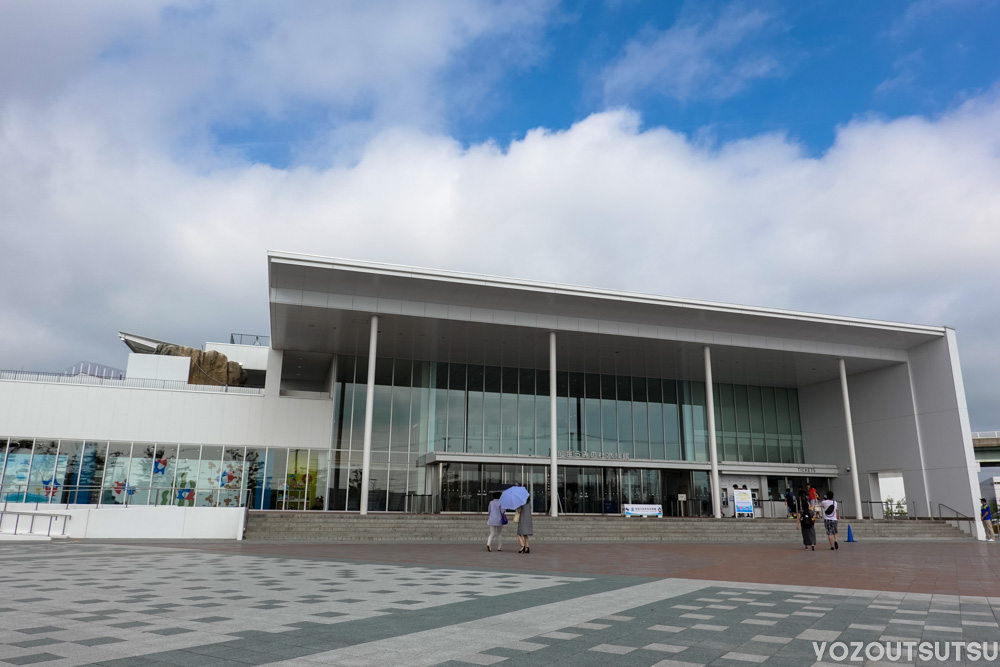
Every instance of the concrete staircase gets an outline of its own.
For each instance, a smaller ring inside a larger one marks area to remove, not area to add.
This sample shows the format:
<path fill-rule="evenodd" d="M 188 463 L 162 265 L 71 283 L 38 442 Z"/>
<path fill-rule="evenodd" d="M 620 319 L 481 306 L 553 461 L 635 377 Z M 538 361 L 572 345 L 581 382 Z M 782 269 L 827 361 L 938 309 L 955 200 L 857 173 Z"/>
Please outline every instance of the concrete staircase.
<path fill-rule="evenodd" d="M 410 514 L 384 513 L 366 515 L 324 512 L 266 511 L 250 511 L 247 520 L 245 540 L 289 540 L 335 542 L 478 542 L 486 539 L 486 515 Z M 801 539 L 793 520 L 781 519 L 635 518 L 567 515 L 556 518 L 534 515 L 534 539 L 543 542 L 597 542 L 610 541 L 643 542 L 777 542 Z M 969 535 L 943 520 L 880 520 L 850 521 L 840 520 L 840 540 L 846 540 L 848 524 L 857 540 L 954 540 L 971 539 Z M 512 521 L 503 531 L 510 539 L 515 534 L 516 526 Z M 817 525 L 817 540 L 825 541 L 823 525 Z"/>

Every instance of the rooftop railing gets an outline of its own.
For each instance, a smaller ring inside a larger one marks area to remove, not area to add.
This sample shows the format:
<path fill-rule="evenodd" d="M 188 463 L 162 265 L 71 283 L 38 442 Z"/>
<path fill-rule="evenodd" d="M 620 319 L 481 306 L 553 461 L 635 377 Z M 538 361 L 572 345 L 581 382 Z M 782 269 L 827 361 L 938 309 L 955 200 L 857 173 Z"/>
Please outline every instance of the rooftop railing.
<path fill-rule="evenodd" d="M 236 333 L 232 333 L 230 344 L 258 346 L 269 347 L 270 343 L 270 336 L 264 335 L 259 335 Z"/>
<path fill-rule="evenodd" d="M 0 380 L 22 381 L 94 386 L 195 391 L 249 395 L 263 395 L 264 388 L 191 384 L 181 381 L 176 381 L 120 377 L 112 378 L 98 377 L 87 375 L 67 375 L 54 373 L 0 370 Z"/>
<path fill-rule="evenodd" d="M 992 431 L 990 432 L 972 432 L 972 438 L 1000 438 L 1000 431 Z"/>

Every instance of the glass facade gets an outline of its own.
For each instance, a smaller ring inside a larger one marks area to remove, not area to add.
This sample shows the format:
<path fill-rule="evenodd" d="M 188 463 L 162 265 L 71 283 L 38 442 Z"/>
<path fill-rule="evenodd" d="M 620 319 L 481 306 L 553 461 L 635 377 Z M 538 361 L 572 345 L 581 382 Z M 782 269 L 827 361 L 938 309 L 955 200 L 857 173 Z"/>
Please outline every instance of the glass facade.
<path fill-rule="evenodd" d="M 581 466 L 562 464 L 558 473 L 558 493 L 561 513 L 622 514 L 624 503 L 645 503 L 662 504 L 665 516 L 708 516 L 712 513 L 708 472 L 671 470 Z M 444 512 L 485 512 L 491 499 L 491 492 L 503 485 L 521 484 L 530 491 L 533 513 L 546 513 L 549 508 L 550 494 L 548 465 L 488 464 L 448 462 L 442 464 L 441 507 Z"/>
<path fill-rule="evenodd" d="M 253 506 L 258 509 L 325 509 L 327 463 L 329 459 L 327 450 L 231 447 L 134 442 L 100 442 L 0 437 L 0 499 L 12 502 L 63 504 L 146 505 L 174 505 L 188 507 L 240 507 L 245 503 L 248 491 L 253 490 Z"/>
<path fill-rule="evenodd" d="M 791 389 L 717 383 L 713 387 L 714 392 L 716 439 L 721 461 L 735 461 L 781 463 L 803 463 L 803 449 L 797 390 Z"/>
<path fill-rule="evenodd" d="M 336 360 L 332 442 L 315 449 L 254 448 L 168 443 L 87 441 L 0 437 L 0 494 L 10 501 L 199 506 L 241 506 L 251 489 L 256 509 L 360 510 L 368 359 L 341 355 Z M 418 457 L 431 452 L 550 457 L 549 378 L 548 370 L 384 358 L 378 358 L 375 370 L 368 510 L 405 511 L 415 499 L 437 493 L 437 474 L 417 467 Z M 708 495 L 702 474 L 642 468 L 642 462 L 709 461 L 705 383 L 693 381 L 577 372 L 556 373 L 556 439 L 560 457 L 560 496 L 567 512 L 609 512 L 610 505 L 659 498 L 666 505 L 679 491 L 693 500 Z M 715 419 L 719 460 L 767 463 L 803 463 L 797 390 L 721 383 L 714 385 Z M 441 478 L 440 508 L 450 511 L 476 511 L 492 483 L 548 484 L 544 461 L 534 465 L 447 464 Z M 635 460 L 634 469 L 574 466 L 575 458 Z M 548 491 L 540 489 L 535 502 L 547 502 Z"/>
<path fill-rule="evenodd" d="M 547 370 L 380 358 L 376 359 L 368 510 L 403 510 L 407 495 L 425 495 L 424 472 L 416 468 L 416 459 L 428 451 L 549 457 L 549 374 Z M 634 460 L 707 462 L 709 458 L 705 386 L 703 382 L 557 371 L 557 449 L 581 455 L 613 455 Z M 793 463 L 802 461 L 802 442 L 796 389 L 717 384 L 714 391 L 719 460 Z M 335 420 L 330 477 L 330 509 L 359 510 L 368 359 L 341 355 L 336 363 Z"/>

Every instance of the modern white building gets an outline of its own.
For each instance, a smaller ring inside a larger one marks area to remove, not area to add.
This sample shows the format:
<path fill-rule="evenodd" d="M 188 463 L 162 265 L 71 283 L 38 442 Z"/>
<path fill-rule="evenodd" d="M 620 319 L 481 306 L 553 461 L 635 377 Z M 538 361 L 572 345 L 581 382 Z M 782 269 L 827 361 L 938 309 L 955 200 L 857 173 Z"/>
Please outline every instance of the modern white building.
<path fill-rule="evenodd" d="M 808 485 L 835 492 L 846 518 L 879 517 L 879 475 L 902 475 L 910 512 L 920 516 L 976 516 L 979 491 L 961 372 L 953 329 L 759 308 L 276 252 L 268 254 L 271 337 L 205 345 L 244 365 L 249 377 L 245 387 L 187 385 L 190 359 L 149 354 L 160 341 L 122 333 L 132 351 L 124 379 L 0 372 L 0 450 L 3 454 L 2 492 L 9 501 L 239 507 L 250 497 L 252 507 L 275 510 L 480 512 L 497 484 L 521 482 L 531 490 L 536 512 L 619 514 L 624 503 L 662 503 L 665 515 L 719 515 L 728 511 L 726 488 L 744 484 L 755 492 L 766 515 L 786 490 Z"/>

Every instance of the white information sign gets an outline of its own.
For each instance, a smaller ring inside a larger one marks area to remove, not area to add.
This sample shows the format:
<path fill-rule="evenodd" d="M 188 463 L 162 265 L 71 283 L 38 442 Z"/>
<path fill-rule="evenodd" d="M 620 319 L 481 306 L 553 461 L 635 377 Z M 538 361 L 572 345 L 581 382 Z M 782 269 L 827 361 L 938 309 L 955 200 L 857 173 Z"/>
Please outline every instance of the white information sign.
<path fill-rule="evenodd" d="M 662 517 L 662 505 L 656 504 L 624 504 L 625 514 L 626 517 L 635 516 L 640 516 L 644 517 L 649 516 Z"/>
<path fill-rule="evenodd" d="M 735 514 L 738 517 L 742 516 L 752 518 L 754 517 L 753 500 L 751 491 L 746 489 L 733 489 L 734 496 Z"/>

